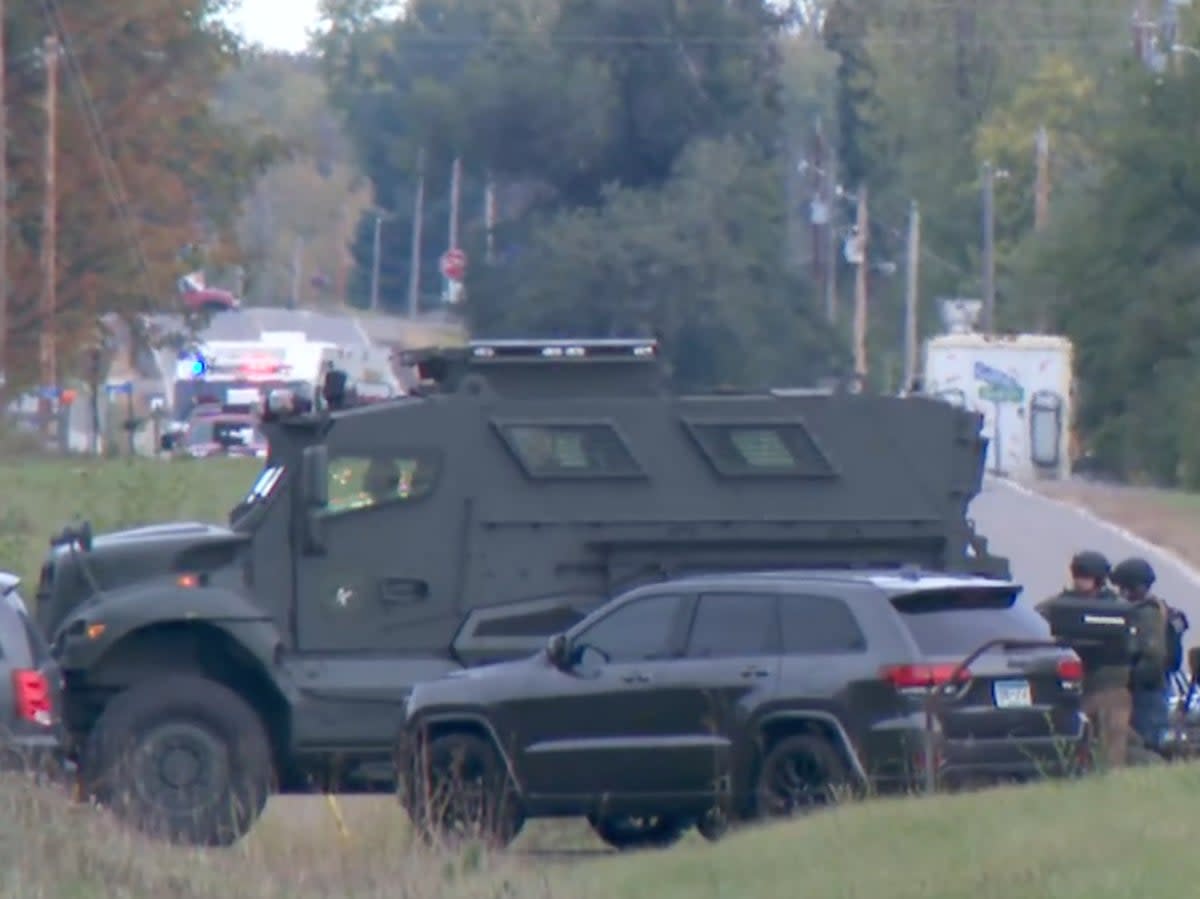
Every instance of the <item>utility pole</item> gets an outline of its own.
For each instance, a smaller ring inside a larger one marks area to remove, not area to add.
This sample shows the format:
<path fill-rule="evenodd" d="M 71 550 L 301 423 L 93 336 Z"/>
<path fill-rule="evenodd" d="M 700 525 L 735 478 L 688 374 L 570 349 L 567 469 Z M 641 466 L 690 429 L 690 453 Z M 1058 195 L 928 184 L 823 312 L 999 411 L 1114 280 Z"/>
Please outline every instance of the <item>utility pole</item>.
<path fill-rule="evenodd" d="M 373 235 L 372 273 L 370 295 L 370 308 L 372 312 L 378 312 L 379 302 L 381 255 L 381 241 L 382 213 L 376 210 Z"/>
<path fill-rule="evenodd" d="M 866 339 L 867 335 L 867 322 L 869 243 L 868 235 L 869 231 L 868 190 L 864 183 L 858 187 L 857 206 L 856 238 L 858 262 L 856 274 L 854 324 L 854 350 L 856 374 L 858 381 L 857 390 L 865 389 L 868 368 Z"/>
<path fill-rule="evenodd" d="M 494 232 L 497 214 L 496 203 L 495 182 L 490 170 L 487 175 L 484 194 L 484 217 L 486 236 L 486 262 L 491 265 L 494 261 Z"/>
<path fill-rule="evenodd" d="M 824 296 L 827 319 L 831 325 L 837 321 L 837 271 L 838 267 L 837 246 L 837 224 L 839 207 L 836 180 L 837 153 L 829 153 L 824 170 L 825 174 L 823 194 L 828 214 L 825 230 L 826 256 L 827 264 L 825 268 Z"/>
<path fill-rule="evenodd" d="M 1036 170 L 1035 193 L 1034 228 L 1039 231 L 1044 228 L 1048 220 L 1050 188 L 1049 153 L 1049 136 L 1046 128 L 1042 126 L 1038 130 L 1035 149 L 1036 153 Z"/>
<path fill-rule="evenodd" d="M 7 369 L 9 362 L 7 351 L 9 289 L 8 276 L 8 196 L 7 161 L 8 156 L 7 127 L 7 87 L 5 73 L 7 60 L 5 50 L 6 33 L 5 28 L 6 5 L 5 0 L 0 0 L 0 376 L 7 378 L 9 373 Z"/>
<path fill-rule="evenodd" d="M 827 262 L 825 255 L 824 229 L 827 225 L 828 211 L 824 194 L 824 143 L 819 116 L 814 123 L 810 156 L 810 165 L 808 166 L 806 192 L 813 198 L 810 207 L 810 228 L 812 275 L 812 284 L 824 284 Z"/>
<path fill-rule="evenodd" d="M 41 245 L 43 288 L 42 292 L 40 342 L 40 364 L 42 387 L 52 389 L 58 386 L 55 346 L 56 311 L 57 307 L 56 288 L 56 245 L 57 193 L 56 188 L 58 80 L 59 46 L 55 35 L 45 37 L 46 92 L 45 96 L 46 118 L 46 134 L 44 168 L 44 212 Z M 49 422 L 49 404 L 47 404 L 47 426 Z"/>
<path fill-rule="evenodd" d="M 459 219 L 461 192 L 461 179 L 462 173 L 461 160 L 456 156 L 452 164 L 450 190 L 449 249 L 457 249 L 459 245 Z"/>
<path fill-rule="evenodd" d="M 914 201 L 910 205 L 907 242 L 905 313 L 905 390 L 911 390 L 916 379 L 918 348 L 919 270 L 920 232 L 920 215 L 918 202 Z"/>
<path fill-rule="evenodd" d="M 1035 232 L 1043 231 L 1048 221 L 1050 194 L 1050 178 L 1049 155 L 1050 149 L 1049 136 L 1046 128 L 1042 125 L 1038 132 L 1036 142 L 1036 171 L 1034 225 Z M 1047 298 L 1043 296 L 1037 302 L 1035 325 L 1039 331 L 1045 331 L 1049 325 L 1048 305 Z"/>
<path fill-rule="evenodd" d="M 417 188 L 414 203 L 414 212 L 411 250 L 410 255 L 409 314 L 415 320 L 419 311 L 419 305 L 421 270 L 421 256 L 423 241 L 423 225 L 425 178 L 425 151 L 423 147 L 418 153 L 417 166 Z"/>
<path fill-rule="evenodd" d="M 303 237 L 298 236 L 294 238 L 292 265 L 292 285 L 291 294 L 293 308 L 300 308 L 302 304 L 303 251 L 304 241 Z"/>
<path fill-rule="evenodd" d="M 982 248 L 983 325 L 985 334 L 994 333 L 995 326 L 994 239 L 994 170 L 990 160 L 983 163 L 982 180 L 983 233 Z"/>

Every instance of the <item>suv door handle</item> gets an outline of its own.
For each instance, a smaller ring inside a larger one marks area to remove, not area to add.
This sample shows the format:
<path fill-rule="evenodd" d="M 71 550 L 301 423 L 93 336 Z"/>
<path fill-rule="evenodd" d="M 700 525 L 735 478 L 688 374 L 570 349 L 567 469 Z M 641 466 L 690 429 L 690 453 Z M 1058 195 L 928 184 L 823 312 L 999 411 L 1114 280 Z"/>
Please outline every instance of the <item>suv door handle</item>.
<path fill-rule="evenodd" d="M 631 672 L 621 676 L 622 683 L 646 683 L 650 681 L 650 677 L 642 672 Z"/>
<path fill-rule="evenodd" d="M 766 669 L 756 665 L 745 668 L 741 673 L 741 677 L 748 679 L 751 678 L 764 678 L 768 677 L 770 672 Z"/>

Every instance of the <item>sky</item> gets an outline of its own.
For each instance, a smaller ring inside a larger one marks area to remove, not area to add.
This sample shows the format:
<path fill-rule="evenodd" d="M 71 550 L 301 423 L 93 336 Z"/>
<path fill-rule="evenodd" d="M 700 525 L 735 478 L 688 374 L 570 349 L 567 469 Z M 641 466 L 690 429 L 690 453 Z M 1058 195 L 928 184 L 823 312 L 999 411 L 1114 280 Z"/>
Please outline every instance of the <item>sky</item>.
<path fill-rule="evenodd" d="M 230 25 L 240 31 L 249 41 L 261 44 L 268 49 L 294 52 L 305 50 L 308 40 L 306 31 L 316 25 L 318 0 L 241 0 L 241 8 L 230 15 L 228 19 Z"/>

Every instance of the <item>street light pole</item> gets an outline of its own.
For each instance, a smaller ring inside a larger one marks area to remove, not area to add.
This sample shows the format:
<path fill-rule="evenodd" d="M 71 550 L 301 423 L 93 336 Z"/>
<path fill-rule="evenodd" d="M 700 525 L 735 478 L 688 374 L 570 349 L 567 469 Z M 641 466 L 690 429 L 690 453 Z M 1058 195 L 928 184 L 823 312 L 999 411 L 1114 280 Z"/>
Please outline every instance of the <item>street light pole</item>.
<path fill-rule="evenodd" d="M 372 272 L 370 303 L 371 312 L 377 312 L 379 304 L 379 293 L 381 245 L 381 237 L 382 213 L 376 211 L 375 216 L 373 243 Z"/>

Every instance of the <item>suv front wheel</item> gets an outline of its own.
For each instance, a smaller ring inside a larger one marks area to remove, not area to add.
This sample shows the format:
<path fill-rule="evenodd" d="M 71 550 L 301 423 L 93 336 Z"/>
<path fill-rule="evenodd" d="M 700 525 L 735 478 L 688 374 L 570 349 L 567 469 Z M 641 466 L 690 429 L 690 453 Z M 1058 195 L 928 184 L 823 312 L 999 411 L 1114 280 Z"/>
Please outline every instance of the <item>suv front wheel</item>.
<path fill-rule="evenodd" d="M 823 738 L 805 734 L 782 738 L 774 743 L 763 758 L 758 775 L 755 794 L 757 812 L 760 817 L 783 817 L 803 813 L 828 804 L 834 800 L 837 791 L 846 787 L 848 783 L 847 770 L 838 752 Z"/>
<path fill-rule="evenodd" d="M 455 843 L 478 838 L 493 848 L 502 848 L 511 843 L 522 829 L 524 818 L 503 761 L 490 742 L 470 733 L 450 733 L 433 739 L 427 743 L 421 756 L 413 760 L 411 776 L 411 795 L 407 804 L 415 826 L 425 840 Z"/>

